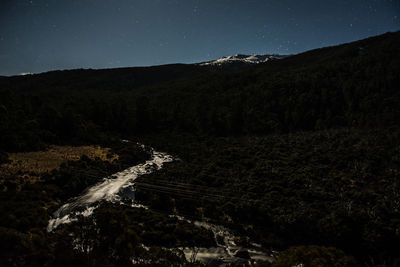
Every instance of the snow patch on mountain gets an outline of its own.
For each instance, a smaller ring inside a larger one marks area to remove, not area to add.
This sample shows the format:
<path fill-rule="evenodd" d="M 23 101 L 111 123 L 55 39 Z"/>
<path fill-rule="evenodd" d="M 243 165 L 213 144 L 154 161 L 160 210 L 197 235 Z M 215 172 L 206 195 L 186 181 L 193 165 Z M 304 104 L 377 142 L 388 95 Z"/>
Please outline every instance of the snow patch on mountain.
<path fill-rule="evenodd" d="M 287 57 L 286 55 L 254 55 L 256 54 L 251 55 L 247 55 L 237 54 L 238 55 L 223 57 L 222 58 L 212 61 L 204 62 L 198 64 L 203 66 L 212 65 L 220 65 L 234 63 L 239 63 L 237 62 L 252 64 L 256 64 L 265 62 L 276 59 L 281 59 Z"/>

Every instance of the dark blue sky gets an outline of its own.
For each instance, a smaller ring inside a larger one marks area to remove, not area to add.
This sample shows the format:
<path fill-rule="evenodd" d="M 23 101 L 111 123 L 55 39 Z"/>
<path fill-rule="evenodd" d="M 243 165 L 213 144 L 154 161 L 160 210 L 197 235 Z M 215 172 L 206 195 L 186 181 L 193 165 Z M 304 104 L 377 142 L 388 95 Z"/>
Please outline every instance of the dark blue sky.
<path fill-rule="evenodd" d="M 300 1 L 282 0 L 93 0 L 0 0 L 0 75 L 10 75 L 28 72 L 40 72 L 58 69 L 85 68 L 110 68 L 126 66 L 146 66 L 180 62 L 185 63 L 200 62 L 238 53 L 259 54 L 271 53 L 292 54 L 319 47 L 347 42 L 387 32 L 400 30 L 400 0 L 378 0 L 306 0 Z"/>

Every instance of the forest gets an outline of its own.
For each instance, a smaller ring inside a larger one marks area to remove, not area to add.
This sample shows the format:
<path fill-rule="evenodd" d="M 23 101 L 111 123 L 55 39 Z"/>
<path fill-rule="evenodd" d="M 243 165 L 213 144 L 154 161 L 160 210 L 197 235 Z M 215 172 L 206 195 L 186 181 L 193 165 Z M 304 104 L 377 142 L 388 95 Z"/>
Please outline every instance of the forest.
<path fill-rule="evenodd" d="M 256 65 L 203 66 L 194 64 L 178 64 L 151 67 L 97 70 L 65 70 L 25 76 L 0 77 L 0 164 L 9 162 L 9 153 L 46 150 L 51 145 L 67 146 L 98 145 L 109 148 L 120 157 L 112 162 L 83 157 L 78 161 L 64 163 L 59 169 L 41 175 L 39 182 L 21 184 L 20 178 L 0 173 L 0 266 L 77 266 L 183 265 L 200 266 L 204 263 L 187 260 L 178 247 L 215 246 L 211 231 L 170 216 L 174 214 L 222 225 L 279 253 L 272 262 L 256 262 L 260 266 L 293 266 L 302 262 L 306 266 L 398 266 L 400 259 L 400 93 L 400 31 L 341 45 L 322 48 Z M 50 233 L 45 230 L 53 213 L 64 203 L 107 176 L 149 159 L 149 152 L 134 143 L 139 142 L 172 155 L 177 159 L 151 174 L 140 176 L 136 182 L 135 202 L 145 205 L 150 209 L 135 209 L 125 205 L 103 202 L 91 217 L 83 217 Z M 132 261 L 133 255 L 141 261 Z M 120 143 L 127 139 L 135 142 Z"/>

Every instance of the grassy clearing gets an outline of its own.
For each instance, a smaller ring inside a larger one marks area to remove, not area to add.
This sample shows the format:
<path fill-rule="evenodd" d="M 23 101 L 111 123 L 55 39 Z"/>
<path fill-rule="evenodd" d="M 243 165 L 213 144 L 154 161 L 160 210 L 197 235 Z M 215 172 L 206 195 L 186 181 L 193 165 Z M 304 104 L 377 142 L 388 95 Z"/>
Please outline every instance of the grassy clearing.
<path fill-rule="evenodd" d="M 11 162 L 0 165 L 0 171 L 3 177 L 8 177 L 21 180 L 25 182 L 28 180 L 33 183 L 39 179 L 41 174 L 57 169 L 64 163 L 68 161 L 77 161 L 84 155 L 92 159 L 99 158 L 102 160 L 111 162 L 116 159 L 118 159 L 118 155 L 114 154 L 111 154 L 110 148 L 103 148 L 99 146 L 80 146 L 76 147 L 68 146 L 52 146 L 46 151 L 31 152 L 9 153 L 8 157 Z"/>

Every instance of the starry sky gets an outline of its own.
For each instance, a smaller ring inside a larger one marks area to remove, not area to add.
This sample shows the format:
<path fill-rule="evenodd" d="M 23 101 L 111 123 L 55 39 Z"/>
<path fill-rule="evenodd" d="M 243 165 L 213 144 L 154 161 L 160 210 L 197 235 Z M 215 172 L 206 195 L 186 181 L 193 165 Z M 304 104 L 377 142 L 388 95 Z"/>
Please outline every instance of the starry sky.
<path fill-rule="evenodd" d="M 51 70 L 81 68 L 110 68 L 132 66 L 146 66 L 173 63 L 189 63 L 206 61 L 234 54 L 293 54 L 315 48 L 348 42 L 392 31 L 400 30 L 400 0 L 305 0 L 301 1 L 285 0 L 67 0 L 0 0 L 0 75 L 13 75 L 25 73 L 37 73 Z"/>

